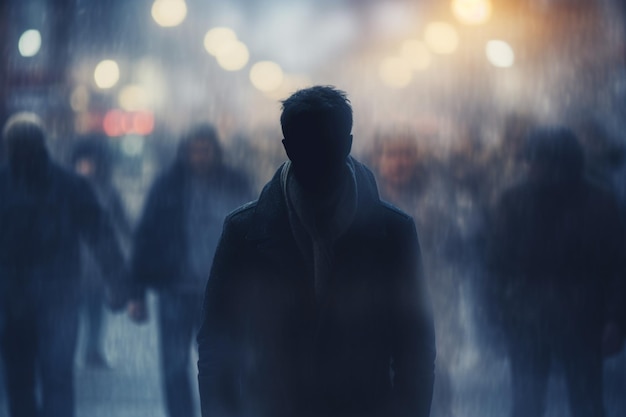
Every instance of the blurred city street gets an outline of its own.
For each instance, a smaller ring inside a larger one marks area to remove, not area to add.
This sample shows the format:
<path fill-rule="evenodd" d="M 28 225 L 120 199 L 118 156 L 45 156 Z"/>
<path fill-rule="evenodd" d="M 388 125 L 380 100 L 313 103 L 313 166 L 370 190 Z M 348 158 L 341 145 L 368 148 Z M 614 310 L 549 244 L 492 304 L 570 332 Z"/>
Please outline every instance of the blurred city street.
<path fill-rule="evenodd" d="M 76 363 L 77 417 L 165 417 L 162 400 L 158 360 L 157 330 L 153 316 L 148 324 L 138 325 L 130 321 L 125 314 L 108 315 L 108 329 L 105 341 L 106 353 L 112 368 L 104 370 L 86 369 L 81 358 L 80 345 Z M 503 358 L 497 359 L 487 353 L 483 360 L 458 371 L 454 383 L 457 394 L 454 403 L 455 417 L 502 417 L 508 414 L 510 403 L 510 393 L 508 364 Z M 607 361 L 605 366 L 606 402 L 607 417 L 622 417 L 626 404 L 625 388 L 626 384 L 626 351 Z M 568 417 L 566 388 L 557 367 L 550 383 L 547 417 Z M 4 401 L 0 394 L 0 417 L 7 417 Z M 194 363 L 190 363 L 190 375 L 195 378 L 195 361 L 197 357 L 195 350 L 192 356 Z M 151 313 L 154 313 L 155 297 L 150 297 Z"/>

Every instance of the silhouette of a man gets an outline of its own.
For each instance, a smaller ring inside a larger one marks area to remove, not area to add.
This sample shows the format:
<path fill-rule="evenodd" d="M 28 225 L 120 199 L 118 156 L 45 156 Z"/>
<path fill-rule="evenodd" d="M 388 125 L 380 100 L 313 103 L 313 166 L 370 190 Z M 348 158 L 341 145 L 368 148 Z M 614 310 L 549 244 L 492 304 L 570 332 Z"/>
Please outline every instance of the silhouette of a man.
<path fill-rule="evenodd" d="M 283 102 L 281 121 L 284 148 L 289 160 L 282 165 L 255 201 L 236 210 L 227 217 L 211 271 L 204 302 L 203 324 L 199 333 L 199 381 L 203 416 L 343 417 L 406 416 L 425 417 L 429 415 L 434 375 L 434 333 L 427 297 L 423 289 L 417 234 L 412 217 L 380 201 L 372 172 L 350 156 L 352 141 L 352 109 L 344 92 L 325 86 L 315 86 L 297 92 Z"/>

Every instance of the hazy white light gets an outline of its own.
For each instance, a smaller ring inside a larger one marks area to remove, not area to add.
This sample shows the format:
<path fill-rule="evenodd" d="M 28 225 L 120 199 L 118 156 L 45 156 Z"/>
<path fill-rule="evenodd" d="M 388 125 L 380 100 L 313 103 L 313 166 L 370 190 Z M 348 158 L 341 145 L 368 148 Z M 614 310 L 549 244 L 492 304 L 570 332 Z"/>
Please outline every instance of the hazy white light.
<path fill-rule="evenodd" d="M 88 89 L 84 86 L 77 86 L 72 92 L 70 98 L 70 104 L 72 108 L 75 112 L 84 112 L 88 109 L 89 99 L 89 93 Z"/>
<path fill-rule="evenodd" d="M 20 37 L 18 43 L 18 47 L 20 54 L 24 57 L 31 57 L 36 55 L 40 50 L 42 41 L 40 31 L 32 29 L 24 32 Z"/>
<path fill-rule="evenodd" d="M 124 137 L 121 143 L 121 149 L 124 154 L 130 157 L 137 156 L 141 155 L 143 151 L 144 147 L 145 140 L 142 136 L 134 135 L 129 135 Z"/>
<path fill-rule="evenodd" d="M 428 24 L 425 30 L 424 38 L 426 43 L 433 52 L 440 54 L 451 54 L 457 50 L 459 42 L 459 37 L 455 28 L 450 24 L 443 22 L 433 22 Z"/>
<path fill-rule="evenodd" d="M 241 69 L 248 63 L 249 57 L 249 53 L 247 47 L 241 41 L 232 41 L 220 48 L 217 52 L 216 58 L 220 66 L 224 69 L 230 71 L 236 71 Z"/>
<path fill-rule="evenodd" d="M 457 19 L 462 23 L 470 25 L 478 25 L 486 23 L 490 19 L 492 12 L 491 0 L 452 0 L 452 10 Z"/>
<path fill-rule="evenodd" d="M 253 65 L 250 71 L 250 79 L 254 87 L 263 92 L 269 92 L 277 89 L 281 86 L 284 77 L 281 67 L 276 63 L 268 61 L 262 61 Z"/>
<path fill-rule="evenodd" d="M 487 58 L 491 64 L 497 67 L 506 68 L 510 67 L 514 64 L 515 58 L 514 52 L 511 46 L 507 43 L 503 41 L 497 40 L 492 40 L 487 43 L 486 48 L 486 54 Z"/>
<path fill-rule="evenodd" d="M 224 27 L 217 27 L 209 30 L 206 34 L 204 38 L 204 46 L 207 52 L 215 57 L 217 55 L 220 48 L 229 43 L 237 40 L 237 37 L 235 33 L 232 29 Z"/>
<path fill-rule="evenodd" d="M 145 110 L 149 104 L 149 98 L 147 93 L 144 88 L 138 85 L 128 85 L 123 88 L 120 92 L 118 96 L 118 101 L 121 108 L 127 111 Z"/>
<path fill-rule="evenodd" d="M 119 81 L 120 73 L 118 64 L 112 60 L 103 60 L 97 65 L 95 69 L 94 76 L 95 82 L 98 87 L 102 89 L 107 89 L 113 87 Z"/>
<path fill-rule="evenodd" d="M 153 18 L 157 24 L 163 27 L 173 27 L 177 26 L 183 22 L 187 13 L 187 7 L 184 0 L 155 0 L 152 6 L 151 13 Z"/>
<path fill-rule="evenodd" d="M 390 57 L 383 60 L 379 68 L 379 74 L 384 84 L 393 88 L 402 88 L 407 86 L 412 80 L 412 69 L 409 63 L 405 59 L 397 57 Z"/>
<path fill-rule="evenodd" d="M 431 63 L 431 56 L 429 51 L 422 41 L 415 39 L 411 39 L 403 42 L 401 49 L 401 55 L 411 66 L 414 70 L 422 70 L 428 68 Z"/>

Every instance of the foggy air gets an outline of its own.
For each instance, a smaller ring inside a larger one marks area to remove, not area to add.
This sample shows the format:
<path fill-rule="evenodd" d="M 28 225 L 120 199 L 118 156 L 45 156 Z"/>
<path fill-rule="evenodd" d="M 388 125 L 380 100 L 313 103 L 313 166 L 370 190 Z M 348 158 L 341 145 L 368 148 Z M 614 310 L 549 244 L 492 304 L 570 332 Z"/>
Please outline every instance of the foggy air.
<path fill-rule="evenodd" d="M 214 0 L 4 0 L 0 10 L 0 417 L 74 417 L 135 416 L 172 417 L 616 417 L 626 415 L 626 112 L 626 2 L 621 0 Z"/>

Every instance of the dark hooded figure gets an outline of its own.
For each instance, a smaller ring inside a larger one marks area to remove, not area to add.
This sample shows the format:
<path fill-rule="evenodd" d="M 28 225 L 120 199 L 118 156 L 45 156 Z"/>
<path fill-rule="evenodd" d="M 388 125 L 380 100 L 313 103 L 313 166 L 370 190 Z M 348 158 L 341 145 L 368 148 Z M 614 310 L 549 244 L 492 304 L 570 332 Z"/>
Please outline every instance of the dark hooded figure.
<path fill-rule="evenodd" d="M 45 144 L 45 133 L 37 117 L 31 114 L 19 114 L 9 119 L 2 132 L 9 165 L 0 171 L 0 321 L 4 322 L 0 337 L 0 347 L 4 363 L 10 416 L 31 417 L 70 417 L 74 415 L 73 367 L 78 328 L 78 313 L 80 301 L 80 244 L 84 241 L 99 259 L 110 297 L 111 307 L 122 308 L 124 303 L 123 258 L 109 220 L 86 181 L 73 173 L 65 171 L 50 159 Z"/>
<path fill-rule="evenodd" d="M 172 167 L 156 180 L 149 193 L 142 216 L 136 231 L 132 259 L 132 275 L 135 285 L 134 301 L 130 305 L 130 316 L 139 321 L 146 319 L 145 289 L 155 289 L 158 295 L 158 322 L 161 352 L 161 363 L 166 407 L 169 417 L 193 416 L 194 393 L 198 388 L 192 388 L 192 379 L 189 372 L 190 358 L 190 349 L 195 331 L 199 326 L 203 292 L 207 281 L 213 257 L 226 215 L 238 206 L 252 199 L 252 194 L 247 180 L 242 173 L 227 166 L 224 162 L 216 128 L 209 124 L 203 124 L 193 128 L 181 142 L 176 161 Z"/>
<path fill-rule="evenodd" d="M 330 87 L 318 86 L 298 91 L 283 102 L 281 120 L 284 148 L 289 159 L 278 169 L 257 200 L 234 211 L 226 219 L 206 291 L 199 341 L 199 382 L 203 416 L 312 417 L 428 417 L 430 408 L 434 375 L 434 331 L 422 277 L 417 234 L 412 218 L 380 200 L 372 172 L 351 156 L 352 109 L 345 93 Z"/>
<path fill-rule="evenodd" d="M 541 416 L 545 413 L 547 388 L 551 363 L 555 361 L 562 363 L 567 384 L 572 415 L 576 417 L 600 417 L 604 415 L 603 405 L 602 368 L 603 354 L 619 352 L 622 333 L 620 326 L 622 301 L 620 292 L 623 282 L 624 236 L 616 203 L 611 195 L 584 178 L 584 157 L 583 150 L 572 130 L 561 127 L 543 127 L 531 131 L 528 138 L 527 157 L 529 168 L 527 178 L 503 194 L 496 211 L 490 240 L 489 261 L 495 305 L 506 341 L 512 371 L 513 417 Z"/>
<path fill-rule="evenodd" d="M 128 248 L 132 235 L 131 227 L 121 200 L 119 193 L 113 184 L 112 173 L 113 166 L 111 153 L 107 145 L 107 137 L 101 134 L 94 133 L 80 138 L 73 148 L 71 159 L 71 163 L 73 170 L 87 180 L 95 193 L 101 206 L 108 213 L 117 236 L 123 249 Z M 84 361 L 86 366 L 96 368 L 107 368 L 108 364 L 102 346 L 102 339 L 105 319 L 104 310 L 105 303 L 101 268 L 98 261 L 86 245 L 81 246 L 81 264 L 83 280 L 83 306 L 86 337 Z"/>

